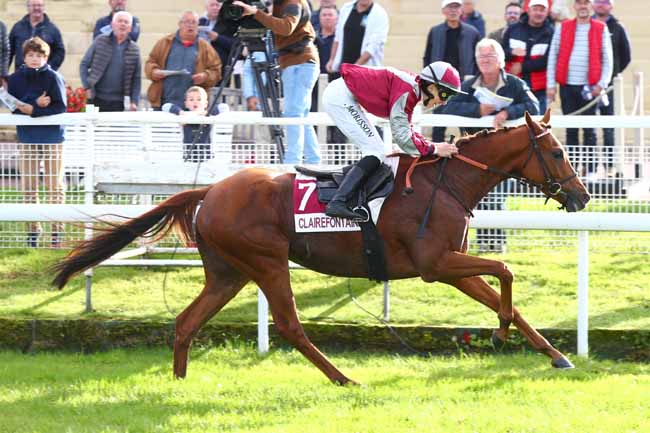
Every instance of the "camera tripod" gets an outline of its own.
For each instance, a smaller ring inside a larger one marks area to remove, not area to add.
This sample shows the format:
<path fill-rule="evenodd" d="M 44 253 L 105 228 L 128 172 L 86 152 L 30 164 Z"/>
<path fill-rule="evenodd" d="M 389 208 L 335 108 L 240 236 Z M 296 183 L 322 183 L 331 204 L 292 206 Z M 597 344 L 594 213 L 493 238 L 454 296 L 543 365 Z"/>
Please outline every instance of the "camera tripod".
<path fill-rule="evenodd" d="M 254 29 L 240 28 L 236 34 L 236 40 L 232 47 L 226 64 L 223 69 L 223 74 L 221 83 L 215 94 L 213 105 L 208 111 L 208 115 L 212 114 L 213 108 L 217 105 L 225 87 L 230 81 L 236 62 L 247 48 L 247 58 L 251 63 L 264 117 L 281 117 L 280 102 L 281 86 L 279 66 L 273 56 L 273 40 L 271 31 L 267 29 Z M 271 136 L 276 145 L 278 159 L 281 164 L 284 160 L 283 131 L 279 125 L 269 125 Z M 253 57 L 253 52 L 265 52 L 266 61 L 258 61 Z"/>

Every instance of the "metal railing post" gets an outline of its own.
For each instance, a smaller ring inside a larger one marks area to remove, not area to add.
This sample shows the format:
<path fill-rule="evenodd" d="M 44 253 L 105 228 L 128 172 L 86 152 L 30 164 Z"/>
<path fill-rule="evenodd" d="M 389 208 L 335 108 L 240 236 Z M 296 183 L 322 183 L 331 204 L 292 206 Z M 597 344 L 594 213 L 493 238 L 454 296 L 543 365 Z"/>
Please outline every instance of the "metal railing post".
<path fill-rule="evenodd" d="M 383 317 L 384 321 L 388 322 L 390 319 L 390 286 L 389 281 L 384 281 L 383 284 L 384 291 L 383 294 Z"/>
<path fill-rule="evenodd" d="M 613 151 L 613 156 L 617 172 L 622 173 L 624 172 L 625 141 L 625 128 L 615 128 L 615 147 Z M 614 101 L 610 102 L 614 104 L 615 115 L 625 115 L 625 105 L 624 86 L 624 82 L 622 74 L 618 74 L 613 80 L 614 90 Z"/>
<path fill-rule="evenodd" d="M 266 298 L 262 291 L 258 287 L 258 354 L 267 353 L 269 349 L 268 319 L 268 302 Z"/>
<path fill-rule="evenodd" d="M 323 95 L 326 88 L 328 84 L 328 74 L 320 74 L 316 85 L 318 90 L 317 106 L 318 112 L 324 112 L 323 101 Z M 327 140 L 327 126 L 322 125 L 317 127 L 317 133 L 318 141 L 321 145 L 326 144 Z"/>
<path fill-rule="evenodd" d="M 639 152 L 637 169 L 635 167 L 635 177 L 643 179 L 647 175 L 649 170 L 647 166 L 644 135 L 644 128 L 639 128 L 635 129 L 634 138 L 635 136 L 634 142 L 637 147 L 638 145 Z M 634 77 L 634 84 L 635 92 L 638 92 L 638 113 L 632 113 L 633 115 L 642 116 L 644 115 L 644 77 L 643 72 L 635 72 Z"/>
<path fill-rule="evenodd" d="M 588 309 L 589 287 L 589 231 L 580 231 L 578 234 L 578 309 L 577 332 L 577 354 L 584 357 L 588 357 Z"/>
<path fill-rule="evenodd" d="M 86 138 L 87 148 L 84 181 L 84 204 L 89 205 L 94 204 L 94 192 L 95 186 L 94 177 L 95 155 L 95 130 L 96 122 L 92 119 L 88 119 L 86 123 Z M 85 280 L 85 312 L 90 314 L 93 310 L 92 303 L 92 286 L 93 268 L 89 268 L 84 272 Z M 93 237 L 93 223 L 86 223 L 84 231 L 84 238 L 87 240 Z M 98 109 L 92 105 L 86 105 L 86 113 L 99 113 Z"/>

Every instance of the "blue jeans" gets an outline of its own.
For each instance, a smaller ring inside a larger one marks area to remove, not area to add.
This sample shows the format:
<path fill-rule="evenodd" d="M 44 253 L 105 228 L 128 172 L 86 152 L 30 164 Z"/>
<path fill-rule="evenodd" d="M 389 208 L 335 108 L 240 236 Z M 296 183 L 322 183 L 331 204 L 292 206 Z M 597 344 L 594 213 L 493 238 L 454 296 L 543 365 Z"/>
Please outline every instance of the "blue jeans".
<path fill-rule="evenodd" d="M 244 101 L 253 96 L 260 100 L 261 96 L 258 89 L 252 64 L 250 58 L 248 58 L 244 61 L 242 76 L 242 92 Z M 257 51 L 251 54 L 255 62 L 266 62 L 266 53 Z M 264 81 L 264 86 L 266 83 L 266 74 L 263 74 L 262 77 Z"/>
<path fill-rule="evenodd" d="M 284 92 L 284 117 L 297 117 L 302 118 L 307 117 L 311 106 L 311 93 L 319 75 L 319 65 L 312 63 L 289 66 L 282 71 L 282 80 Z M 294 125 L 287 127 L 287 148 L 285 153 L 284 164 L 299 164 L 303 162 L 309 164 L 319 164 L 321 159 L 318 141 L 313 125 Z"/>

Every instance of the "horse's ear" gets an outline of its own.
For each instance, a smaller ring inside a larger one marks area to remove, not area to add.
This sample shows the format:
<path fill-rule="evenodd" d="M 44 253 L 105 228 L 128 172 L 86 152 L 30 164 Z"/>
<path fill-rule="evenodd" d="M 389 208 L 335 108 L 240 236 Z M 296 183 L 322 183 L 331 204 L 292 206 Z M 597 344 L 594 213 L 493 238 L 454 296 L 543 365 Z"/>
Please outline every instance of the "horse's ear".
<path fill-rule="evenodd" d="M 525 116 L 525 120 L 529 128 L 534 130 L 534 127 L 535 123 L 530 115 L 528 111 L 525 111 L 524 118 Z"/>
<path fill-rule="evenodd" d="M 529 129 L 535 133 L 536 135 L 540 133 L 542 129 L 532 118 L 528 111 L 526 111 L 524 116 Z"/>
<path fill-rule="evenodd" d="M 551 113 L 551 109 L 549 108 L 548 107 L 542 119 L 542 123 L 546 124 L 547 125 L 549 124 Z"/>

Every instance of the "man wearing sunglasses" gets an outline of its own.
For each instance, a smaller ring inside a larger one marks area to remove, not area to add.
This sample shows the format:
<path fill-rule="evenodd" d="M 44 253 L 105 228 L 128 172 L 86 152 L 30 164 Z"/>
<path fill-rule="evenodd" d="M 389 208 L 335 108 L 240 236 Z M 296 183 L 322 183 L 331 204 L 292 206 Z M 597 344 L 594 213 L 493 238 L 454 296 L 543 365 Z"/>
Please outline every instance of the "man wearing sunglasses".
<path fill-rule="evenodd" d="M 361 149 L 362 157 L 347 173 L 337 192 L 325 209 L 328 216 L 356 220 L 362 218 L 347 206 L 348 201 L 363 183 L 382 163 L 386 154 L 392 152 L 386 146 L 366 113 L 370 113 L 378 117 L 389 119 L 394 143 L 403 151 L 412 155 L 437 155 L 443 157 L 449 157 L 458 152 L 454 143 L 433 143 L 412 129 L 411 120 L 414 108 L 421 100 L 426 108 L 433 108 L 445 104 L 450 97 L 458 93 L 463 93 L 460 88 L 461 83 L 458 71 L 448 63 L 440 61 L 427 65 L 419 75 L 389 67 L 368 67 L 350 64 L 341 65 L 341 78 L 332 81 L 324 92 L 323 99 L 325 110 L 332 118 L 339 129 L 354 143 Z"/>

